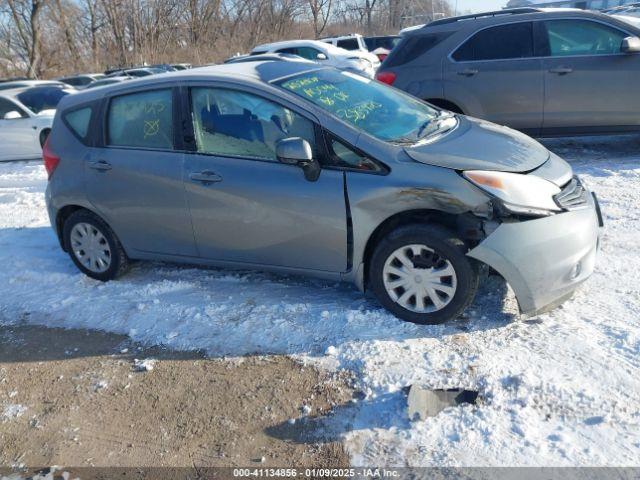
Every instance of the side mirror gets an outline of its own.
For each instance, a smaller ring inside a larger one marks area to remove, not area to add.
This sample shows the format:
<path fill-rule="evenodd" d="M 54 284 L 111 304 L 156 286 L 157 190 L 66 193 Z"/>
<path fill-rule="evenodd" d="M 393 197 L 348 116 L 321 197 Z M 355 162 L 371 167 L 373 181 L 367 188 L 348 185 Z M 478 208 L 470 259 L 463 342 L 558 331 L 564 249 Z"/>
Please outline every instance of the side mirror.
<path fill-rule="evenodd" d="M 17 111 L 9 111 L 4 115 L 4 119 L 7 120 L 21 119 L 22 117 L 22 115 Z"/>
<path fill-rule="evenodd" d="M 292 137 L 279 140 L 276 144 L 276 158 L 282 163 L 289 165 L 296 165 L 303 169 L 306 179 L 310 181 L 315 181 L 319 177 L 320 171 L 320 165 L 313 157 L 313 153 L 309 142 L 299 137 Z"/>
<path fill-rule="evenodd" d="M 319 60 L 326 60 L 329 58 L 323 53 L 318 53 L 316 57 L 318 61 Z"/>
<path fill-rule="evenodd" d="M 630 36 L 623 39 L 621 47 L 621 52 L 626 53 L 640 53 L 640 38 L 634 36 Z"/>

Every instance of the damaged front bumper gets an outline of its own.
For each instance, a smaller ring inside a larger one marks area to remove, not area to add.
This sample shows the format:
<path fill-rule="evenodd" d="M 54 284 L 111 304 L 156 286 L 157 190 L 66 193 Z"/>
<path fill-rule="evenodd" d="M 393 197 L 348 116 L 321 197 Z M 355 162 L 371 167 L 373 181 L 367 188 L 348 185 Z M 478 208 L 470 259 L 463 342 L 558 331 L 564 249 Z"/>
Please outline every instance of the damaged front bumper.
<path fill-rule="evenodd" d="M 491 267 L 503 276 L 515 292 L 521 312 L 527 315 L 534 315 L 553 308 L 572 295 L 574 290 L 591 275 L 594 269 L 599 243 L 600 229 L 602 221 L 597 200 L 594 195 L 589 194 L 587 203 L 584 207 L 547 217 L 519 222 L 503 223 L 494 230 L 489 236 L 467 254 Z"/>

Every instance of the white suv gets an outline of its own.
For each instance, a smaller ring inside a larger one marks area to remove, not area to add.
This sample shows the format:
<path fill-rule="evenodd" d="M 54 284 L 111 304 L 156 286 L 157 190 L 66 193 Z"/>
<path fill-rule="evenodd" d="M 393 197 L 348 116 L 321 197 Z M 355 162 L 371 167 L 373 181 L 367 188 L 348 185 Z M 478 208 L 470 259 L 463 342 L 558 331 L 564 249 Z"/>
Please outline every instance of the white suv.
<path fill-rule="evenodd" d="M 308 40 L 292 40 L 260 45 L 256 47 L 252 50 L 251 55 L 257 55 L 267 53 L 279 53 L 296 55 L 309 60 L 344 70 L 352 71 L 359 74 L 372 78 L 380 63 L 376 56 L 359 50 L 351 51 L 343 49 L 322 41 Z"/>
<path fill-rule="evenodd" d="M 361 34 L 357 33 L 334 37 L 326 37 L 319 40 L 350 51 L 357 51 L 369 54 L 367 57 L 374 63 L 374 67 L 377 68 L 380 62 L 377 56 L 369 51 L 364 38 Z"/>

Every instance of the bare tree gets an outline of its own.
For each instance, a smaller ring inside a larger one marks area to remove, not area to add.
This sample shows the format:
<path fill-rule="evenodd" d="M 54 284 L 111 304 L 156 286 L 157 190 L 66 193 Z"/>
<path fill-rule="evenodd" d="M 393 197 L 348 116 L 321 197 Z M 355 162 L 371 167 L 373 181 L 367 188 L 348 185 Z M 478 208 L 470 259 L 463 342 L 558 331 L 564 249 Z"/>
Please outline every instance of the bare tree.
<path fill-rule="evenodd" d="M 31 78 L 37 78 L 41 72 L 40 68 L 42 59 L 42 35 L 41 12 L 44 6 L 44 0 L 5 0 L 20 41 L 20 46 L 21 55 L 28 63 L 27 75 Z"/>
<path fill-rule="evenodd" d="M 314 38 L 318 39 L 326 27 L 330 17 L 333 0 L 307 0 L 307 4 L 310 10 L 312 20 L 313 24 Z"/>
<path fill-rule="evenodd" d="M 247 52 L 259 43 L 298 38 L 318 38 L 322 35 L 355 32 L 366 34 L 396 33 L 403 26 L 430 21 L 436 12 L 447 15 L 452 12 L 447 0 L 0 0 L 0 71 L 10 74 L 26 74 L 32 77 L 51 77 L 90 69 L 94 71 L 110 67 L 122 67 L 140 64 L 183 62 L 199 64 L 219 61 L 233 54 Z"/>

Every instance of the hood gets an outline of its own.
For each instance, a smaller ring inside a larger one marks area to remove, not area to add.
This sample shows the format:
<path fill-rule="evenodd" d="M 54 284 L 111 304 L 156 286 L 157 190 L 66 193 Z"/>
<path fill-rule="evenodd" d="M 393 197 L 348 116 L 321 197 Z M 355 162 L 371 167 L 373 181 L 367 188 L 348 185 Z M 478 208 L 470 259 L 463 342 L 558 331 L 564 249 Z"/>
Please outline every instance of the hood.
<path fill-rule="evenodd" d="M 433 143 L 406 147 L 405 152 L 413 159 L 422 163 L 460 170 L 489 170 L 509 172 L 525 172 L 533 170 L 546 162 L 550 156 L 550 152 L 539 143 L 526 135 L 517 131 L 485 121 L 467 117 L 459 116 L 459 124 L 457 128 Z"/>

